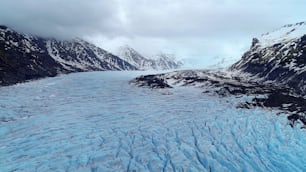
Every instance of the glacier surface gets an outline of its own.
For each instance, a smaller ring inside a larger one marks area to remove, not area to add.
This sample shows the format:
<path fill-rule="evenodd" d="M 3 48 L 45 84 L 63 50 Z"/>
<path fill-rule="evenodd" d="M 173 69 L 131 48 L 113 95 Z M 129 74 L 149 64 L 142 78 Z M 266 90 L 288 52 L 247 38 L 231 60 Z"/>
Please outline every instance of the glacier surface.
<path fill-rule="evenodd" d="M 240 99 L 228 97 L 222 98 L 204 94 L 198 89 L 188 87 L 162 90 L 151 90 L 130 85 L 127 82 L 141 73 L 138 72 L 87 72 L 68 75 L 40 80 L 18 85 L 0 88 L 0 171 L 103 171 L 306 171 L 306 132 L 298 127 L 290 128 L 285 115 L 276 116 L 274 110 L 264 109 L 236 109 Z M 243 101 L 251 98 L 246 96 L 239 98 Z"/>

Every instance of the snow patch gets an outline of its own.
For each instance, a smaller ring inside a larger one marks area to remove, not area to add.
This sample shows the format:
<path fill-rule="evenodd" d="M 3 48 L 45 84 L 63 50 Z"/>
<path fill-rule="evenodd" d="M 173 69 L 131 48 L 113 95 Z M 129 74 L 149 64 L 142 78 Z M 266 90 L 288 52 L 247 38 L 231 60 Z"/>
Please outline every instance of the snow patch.
<path fill-rule="evenodd" d="M 292 40 L 297 39 L 301 37 L 306 34 L 306 22 L 302 22 L 291 25 L 286 25 L 281 28 L 276 30 L 272 32 L 269 32 L 265 34 L 261 35 L 262 36 L 258 38 L 259 40 L 259 44 L 261 48 L 272 46 L 278 43 L 287 42 L 291 41 Z"/>

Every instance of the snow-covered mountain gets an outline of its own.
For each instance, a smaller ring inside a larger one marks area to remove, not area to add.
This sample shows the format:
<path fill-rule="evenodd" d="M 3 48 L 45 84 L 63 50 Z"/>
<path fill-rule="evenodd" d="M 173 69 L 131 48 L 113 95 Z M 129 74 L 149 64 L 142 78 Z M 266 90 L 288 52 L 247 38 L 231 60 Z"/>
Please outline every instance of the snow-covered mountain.
<path fill-rule="evenodd" d="M 183 64 L 183 62 L 181 61 L 176 60 L 176 58 L 174 54 L 173 54 L 160 53 L 156 55 L 154 59 L 155 59 L 156 69 L 160 70 L 171 69 L 176 69 L 180 68 Z"/>
<path fill-rule="evenodd" d="M 60 40 L 42 38 L 19 33 L 5 26 L 0 26 L 0 85 L 8 85 L 28 80 L 51 76 L 54 76 L 61 73 L 66 73 L 88 71 L 120 70 L 136 70 L 137 68 L 116 56 L 81 39 L 76 39 L 69 41 L 58 41 Z"/>
<path fill-rule="evenodd" d="M 155 63 L 154 60 L 150 59 L 148 59 L 143 56 L 135 50 L 132 48 L 128 46 L 122 46 L 124 47 L 120 47 L 117 54 L 118 56 L 131 64 L 135 66 L 139 69 L 141 70 L 145 70 L 154 69 L 153 67 L 155 67 Z"/>
<path fill-rule="evenodd" d="M 76 39 L 71 41 L 59 41 L 52 39 L 54 40 L 46 40 L 46 45 L 49 55 L 63 66 L 65 69 L 74 71 L 75 70 L 87 71 L 96 70 L 133 70 L 137 68 L 118 57 L 96 46 L 85 41 L 80 39 Z"/>
<path fill-rule="evenodd" d="M 278 85 L 284 85 L 289 87 L 300 93 L 305 94 L 306 92 L 306 22 L 302 22 L 294 24 L 286 25 L 272 32 L 267 33 L 262 35 L 258 38 L 254 38 L 251 46 L 250 50 L 246 52 L 243 56 L 241 60 L 234 64 L 231 68 L 231 70 L 236 70 L 249 73 L 263 81 L 273 82 Z"/>
<path fill-rule="evenodd" d="M 145 57 L 138 52 L 134 49 L 128 46 L 124 46 L 119 48 L 117 55 L 121 58 L 140 69 L 141 70 L 159 70 L 176 69 L 182 66 L 184 64 L 181 62 L 176 60 L 175 56 L 171 54 L 165 54 L 161 53 L 157 55 L 153 58 L 149 58 Z"/>

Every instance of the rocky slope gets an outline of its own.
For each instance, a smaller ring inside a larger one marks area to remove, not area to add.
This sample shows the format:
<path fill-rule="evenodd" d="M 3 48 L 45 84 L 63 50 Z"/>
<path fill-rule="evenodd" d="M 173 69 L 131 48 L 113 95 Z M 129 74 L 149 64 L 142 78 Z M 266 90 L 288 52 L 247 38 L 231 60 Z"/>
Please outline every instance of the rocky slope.
<path fill-rule="evenodd" d="M 177 61 L 174 55 L 166 54 L 162 54 L 162 53 L 157 55 L 153 58 L 149 58 L 145 57 L 138 52 L 132 48 L 128 46 L 123 46 L 122 48 L 121 46 L 117 54 L 121 58 L 140 69 L 141 70 L 160 70 L 177 69 L 183 65 L 183 63 L 179 61 Z"/>
<path fill-rule="evenodd" d="M 269 33 L 264 34 L 258 38 L 254 38 L 250 50 L 246 52 L 243 56 L 241 60 L 234 64 L 230 69 L 234 71 L 239 71 L 243 72 L 248 73 L 264 82 L 272 82 L 278 85 L 282 85 L 287 86 L 294 89 L 298 94 L 306 94 L 306 22 L 301 22 L 291 25 L 286 25 L 279 29 Z"/>
<path fill-rule="evenodd" d="M 0 85 L 9 85 L 28 80 L 36 79 L 44 77 L 53 76 L 63 73 L 90 71 L 117 70 L 133 70 L 137 69 L 136 67 L 114 55 L 85 41 L 78 39 L 67 41 L 60 41 L 53 39 L 49 39 L 18 33 L 11 29 L 5 26 L 0 26 Z"/>

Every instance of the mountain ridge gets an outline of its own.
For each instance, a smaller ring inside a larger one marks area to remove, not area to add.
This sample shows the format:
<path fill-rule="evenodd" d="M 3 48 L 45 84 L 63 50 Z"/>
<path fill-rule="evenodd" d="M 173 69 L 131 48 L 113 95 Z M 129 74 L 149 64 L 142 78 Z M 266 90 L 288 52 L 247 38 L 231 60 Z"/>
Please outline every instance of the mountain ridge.
<path fill-rule="evenodd" d="M 244 72 L 249 74 L 263 82 L 273 82 L 276 84 L 283 85 L 289 87 L 291 87 L 299 93 L 297 94 L 306 94 L 306 26 L 306 22 L 301 22 L 294 24 L 290 25 L 286 25 L 279 29 L 274 32 L 278 33 L 271 32 L 264 34 L 260 39 L 254 38 L 251 46 L 249 50 L 245 52 L 241 59 L 230 67 L 230 70 Z M 280 37 L 275 37 L 275 35 L 280 35 Z"/>
<path fill-rule="evenodd" d="M 92 44 L 80 39 L 76 39 L 68 41 L 62 41 L 51 38 L 45 38 L 19 33 L 6 26 L 0 26 L 0 85 L 9 85 L 29 80 L 55 76 L 59 74 L 65 74 L 75 72 L 97 71 L 112 70 L 137 70 L 136 67 L 116 56 Z"/>
<path fill-rule="evenodd" d="M 179 68 L 184 64 L 180 61 L 176 60 L 175 56 L 171 54 L 160 53 L 154 56 L 156 58 L 149 58 L 142 55 L 134 49 L 130 47 L 127 45 L 120 47 L 117 54 L 118 56 L 132 64 L 142 70 L 162 70 L 177 69 Z"/>

